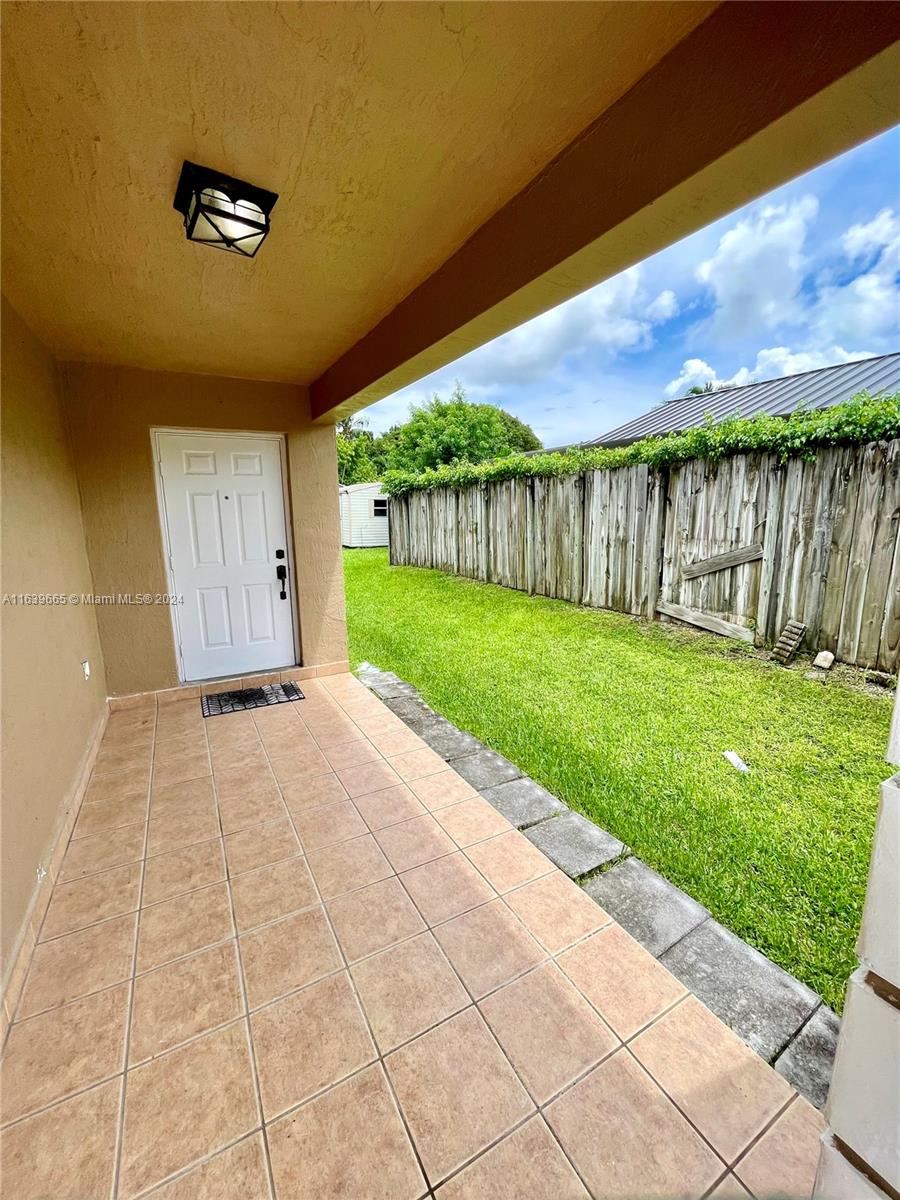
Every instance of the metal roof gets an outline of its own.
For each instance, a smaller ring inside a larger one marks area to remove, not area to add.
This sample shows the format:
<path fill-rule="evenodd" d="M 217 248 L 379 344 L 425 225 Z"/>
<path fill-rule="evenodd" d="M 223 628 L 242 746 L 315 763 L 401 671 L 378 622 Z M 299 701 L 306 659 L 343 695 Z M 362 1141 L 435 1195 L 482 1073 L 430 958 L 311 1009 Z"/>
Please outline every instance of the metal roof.
<path fill-rule="evenodd" d="M 683 431 L 703 424 L 708 414 L 717 422 L 732 415 L 750 417 L 759 414 L 786 416 L 801 406 L 817 409 L 826 408 L 845 401 L 864 389 L 871 393 L 900 391 L 900 352 L 721 391 L 683 397 L 657 406 L 646 413 L 612 430 L 600 438 L 585 442 L 583 446 L 623 446 L 645 437 Z"/>

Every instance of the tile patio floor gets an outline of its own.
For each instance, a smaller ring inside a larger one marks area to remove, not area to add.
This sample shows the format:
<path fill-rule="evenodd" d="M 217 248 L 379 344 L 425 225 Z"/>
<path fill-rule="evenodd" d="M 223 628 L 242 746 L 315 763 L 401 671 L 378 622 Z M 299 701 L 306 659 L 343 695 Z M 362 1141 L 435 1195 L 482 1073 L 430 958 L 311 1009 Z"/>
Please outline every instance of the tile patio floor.
<path fill-rule="evenodd" d="M 817 1158 L 821 1116 L 351 675 L 338 675 L 302 683 L 306 701 L 204 720 L 197 701 L 146 702 L 113 712 L 42 928 L 7 1042 L 2 1075 L 3 1192 L 17 1200 L 154 1196 L 161 1200 L 406 1200 L 557 1200 L 593 1197 L 809 1196 Z"/>

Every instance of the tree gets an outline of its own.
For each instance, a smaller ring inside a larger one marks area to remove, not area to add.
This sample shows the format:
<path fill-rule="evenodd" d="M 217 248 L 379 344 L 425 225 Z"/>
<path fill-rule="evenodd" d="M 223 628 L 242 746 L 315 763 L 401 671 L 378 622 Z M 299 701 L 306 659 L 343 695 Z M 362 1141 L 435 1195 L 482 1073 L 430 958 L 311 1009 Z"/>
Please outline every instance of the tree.
<path fill-rule="evenodd" d="M 505 430 L 511 449 L 515 451 L 531 451 L 543 449 L 543 444 L 531 428 L 526 424 L 516 417 L 502 409 L 497 409 Z"/>
<path fill-rule="evenodd" d="M 540 448 L 541 444 L 530 428 L 516 418 L 493 405 L 469 403 L 461 386 L 458 382 L 449 399 L 445 401 L 435 394 L 430 402 L 411 408 L 409 421 L 384 435 L 384 447 L 377 446 L 383 439 L 376 439 L 376 455 L 383 460 L 387 468 L 414 471 L 456 462 L 476 463 L 508 455 L 515 450 Z"/>

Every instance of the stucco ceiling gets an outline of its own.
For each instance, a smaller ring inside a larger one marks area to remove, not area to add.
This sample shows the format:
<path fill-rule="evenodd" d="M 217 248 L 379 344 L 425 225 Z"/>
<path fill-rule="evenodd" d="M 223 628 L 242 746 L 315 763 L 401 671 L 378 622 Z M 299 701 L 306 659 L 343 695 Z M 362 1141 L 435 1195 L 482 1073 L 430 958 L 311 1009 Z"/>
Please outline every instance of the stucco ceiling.
<path fill-rule="evenodd" d="M 145 3 L 3 3 L 3 288 L 13 303 L 58 357 L 255 378 L 311 382 L 374 325 L 715 7 L 714 3 Z M 254 261 L 187 243 L 171 198 L 185 157 L 279 192 L 271 236 Z"/>

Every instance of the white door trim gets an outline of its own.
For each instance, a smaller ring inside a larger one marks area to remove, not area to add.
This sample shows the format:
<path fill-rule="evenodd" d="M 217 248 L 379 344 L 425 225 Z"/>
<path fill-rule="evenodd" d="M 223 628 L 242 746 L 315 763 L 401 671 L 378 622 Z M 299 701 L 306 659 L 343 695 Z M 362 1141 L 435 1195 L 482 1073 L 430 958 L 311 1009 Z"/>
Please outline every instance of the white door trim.
<path fill-rule="evenodd" d="M 287 589 L 291 612 L 294 662 L 298 662 L 299 626 L 295 574 L 293 536 L 293 518 L 288 481 L 288 468 L 285 435 L 268 431 L 257 431 L 241 429 L 216 429 L 170 426 L 152 426 L 150 430 L 154 480 L 159 518 L 164 564 L 168 593 L 173 596 L 176 592 L 168 517 L 166 508 L 159 436 L 170 435 L 206 437 L 246 437 L 272 441 L 278 443 L 284 505 L 288 576 Z M 177 604 L 169 604 L 178 677 L 180 683 L 188 682 L 185 677 Z"/>

